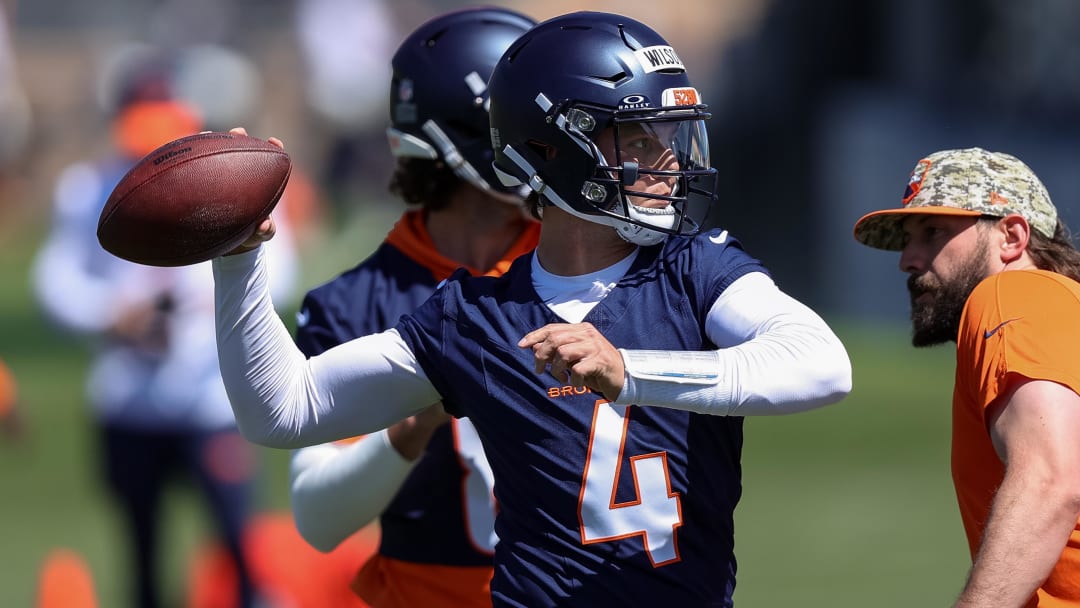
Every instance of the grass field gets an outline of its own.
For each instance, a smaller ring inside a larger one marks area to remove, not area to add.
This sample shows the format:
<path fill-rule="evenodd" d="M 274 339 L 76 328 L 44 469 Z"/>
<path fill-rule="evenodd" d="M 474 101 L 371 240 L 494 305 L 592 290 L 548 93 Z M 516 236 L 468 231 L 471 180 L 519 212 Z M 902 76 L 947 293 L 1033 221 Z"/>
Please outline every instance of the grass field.
<path fill-rule="evenodd" d="M 737 552 L 741 563 L 736 601 L 740 607 L 906 607 L 916 605 L 947 605 L 961 586 L 968 560 L 948 474 L 948 427 L 953 355 L 950 348 L 916 352 L 908 345 L 905 327 L 875 328 L 852 325 L 832 319 L 854 358 L 855 387 L 850 397 L 839 405 L 803 415 L 748 420 L 744 456 L 744 496 L 737 513 Z M 70 547 L 85 555 L 92 569 L 103 608 L 122 606 L 122 583 L 126 567 L 120 544 L 119 525 L 97 476 L 94 435 L 81 394 L 86 355 L 81 346 L 64 340 L 44 326 L 29 293 L 27 267 L 40 238 L 39 226 L 0 226 L 0 354 L 19 377 L 28 433 L 20 442 L 0 442 L 0 607 L 32 607 L 37 566 L 52 547 Z M 189 489 L 179 487 L 168 499 L 166 536 L 169 548 L 167 585 L 181 595 L 186 558 L 207 534 L 207 525 Z M 353 223 L 306 262 L 305 287 L 323 281 L 366 246 L 371 248 L 389 225 L 391 215 L 381 212 Z M 262 509 L 285 509 L 285 453 L 264 450 Z"/>

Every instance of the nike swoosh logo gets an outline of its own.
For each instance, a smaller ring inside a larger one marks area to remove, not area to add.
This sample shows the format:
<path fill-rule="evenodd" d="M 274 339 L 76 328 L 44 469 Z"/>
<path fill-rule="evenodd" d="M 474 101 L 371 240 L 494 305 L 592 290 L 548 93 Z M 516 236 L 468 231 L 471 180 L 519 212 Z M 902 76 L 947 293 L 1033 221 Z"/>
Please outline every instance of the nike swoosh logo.
<path fill-rule="evenodd" d="M 989 339 L 994 335 L 1003 327 L 1007 324 L 1020 319 L 1018 318 L 1012 318 L 1014 319 L 1009 319 L 1002 322 L 992 329 L 984 331 L 984 339 Z"/>
<path fill-rule="evenodd" d="M 725 243 L 728 237 L 728 233 L 726 230 L 717 235 L 708 237 L 711 242 L 718 245 Z"/>
<path fill-rule="evenodd" d="M 296 314 L 296 322 L 299 327 L 306 326 L 310 320 L 310 312 L 306 308 L 299 310 Z"/>

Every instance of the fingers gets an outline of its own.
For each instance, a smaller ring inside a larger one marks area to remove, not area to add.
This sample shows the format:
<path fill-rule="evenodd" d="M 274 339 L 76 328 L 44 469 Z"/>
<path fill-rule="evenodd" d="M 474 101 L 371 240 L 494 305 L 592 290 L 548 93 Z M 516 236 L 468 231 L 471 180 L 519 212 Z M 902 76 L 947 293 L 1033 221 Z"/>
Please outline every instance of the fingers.
<path fill-rule="evenodd" d="M 570 337 L 567 331 L 569 324 L 549 324 L 524 336 L 518 343 L 519 347 L 532 349 L 534 356 L 534 371 L 538 374 L 542 374 L 550 363 L 552 367 L 552 374 L 559 378 L 566 365 L 558 356 L 558 348 L 567 342 Z"/>
<path fill-rule="evenodd" d="M 584 386 L 586 376 L 597 371 L 593 364 L 595 360 L 594 355 L 598 348 L 592 343 L 575 342 L 562 345 L 554 350 L 549 360 L 551 375 L 576 387 Z"/>
<path fill-rule="evenodd" d="M 523 348 L 531 348 L 533 352 L 535 373 L 540 374 L 550 367 L 550 374 L 561 381 L 569 380 L 572 385 L 579 387 L 584 386 L 588 375 L 601 371 L 596 364 L 597 355 L 613 348 L 601 334 L 589 323 L 570 324 L 550 324 L 528 334 L 519 341 L 518 345 Z"/>
<path fill-rule="evenodd" d="M 264 218 L 251 236 L 238 246 L 224 255 L 227 256 L 235 255 L 256 249 L 262 242 L 270 240 L 276 233 L 276 226 L 271 216 Z"/>
<path fill-rule="evenodd" d="M 547 325 L 528 334 L 519 341 L 519 347 L 533 349 L 535 373 L 540 374 L 550 367 L 549 373 L 561 382 L 567 382 L 575 388 L 589 388 L 604 395 L 607 399 L 614 400 L 620 393 L 624 383 L 625 367 L 620 352 L 590 323 L 567 324 L 561 323 Z"/>
<path fill-rule="evenodd" d="M 266 140 L 270 143 L 284 150 L 284 144 L 282 140 L 276 137 L 271 136 Z M 247 136 L 248 134 L 246 128 L 242 127 L 235 127 L 229 130 L 230 133 Z"/>
<path fill-rule="evenodd" d="M 550 332 L 549 328 L 553 325 L 549 325 L 534 331 L 527 334 L 518 342 L 518 346 L 522 348 L 532 348 L 534 352 L 534 372 L 538 374 L 543 373 L 549 359 L 549 355 L 540 353 L 540 349 L 545 349 L 545 343 Z"/>
<path fill-rule="evenodd" d="M 528 348 L 539 342 L 542 342 L 547 336 L 550 331 L 550 329 L 556 325 L 549 324 L 541 328 L 528 333 L 518 341 L 518 346 L 522 348 Z"/>
<path fill-rule="evenodd" d="M 267 216 L 260 224 L 253 236 L 262 241 L 270 240 L 276 233 L 276 225 L 271 217 Z"/>

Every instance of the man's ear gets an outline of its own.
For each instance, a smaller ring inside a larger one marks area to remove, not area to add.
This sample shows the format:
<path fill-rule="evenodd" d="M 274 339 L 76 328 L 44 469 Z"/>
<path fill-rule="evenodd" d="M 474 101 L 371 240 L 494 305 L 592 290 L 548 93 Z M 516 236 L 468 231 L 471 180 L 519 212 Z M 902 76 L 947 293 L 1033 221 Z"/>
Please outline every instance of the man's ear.
<path fill-rule="evenodd" d="M 1007 264 L 1020 258 L 1026 250 L 1030 239 L 1030 225 L 1020 214 L 1010 214 L 1001 219 L 997 225 L 1003 237 L 1000 247 L 1002 262 Z"/>

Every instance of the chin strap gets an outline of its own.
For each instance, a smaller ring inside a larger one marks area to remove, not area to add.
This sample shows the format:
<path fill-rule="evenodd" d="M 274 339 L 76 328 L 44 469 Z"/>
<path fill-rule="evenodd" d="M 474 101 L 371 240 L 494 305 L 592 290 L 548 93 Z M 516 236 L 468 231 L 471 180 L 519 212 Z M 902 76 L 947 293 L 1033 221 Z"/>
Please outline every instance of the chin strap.
<path fill-rule="evenodd" d="M 501 191 L 492 187 L 461 153 L 446 133 L 432 120 L 428 120 L 420 128 L 430 139 L 431 143 L 419 137 L 401 131 L 392 127 L 386 129 L 392 153 L 396 157 L 405 157 L 422 158 L 435 160 L 441 158 L 454 172 L 458 177 L 497 199 L 510 204 L 521 205 L 523 199 L 528 193 L 528 188 L 520 188 L 510 191 Z"/>
<path fill-rule="evenodd" d="M 655 245 L 663 241 L 670 234 L 659 230 L 654 230 L 638 224 L 624 221 L 620 221 L 615 228 L 620 237 L 633 244 L 643 246 Z M 670 206 L 664 209 L 655 209 L 639 207 L 629 203 L 628 217 L 644 224 L 651 224 L 661 228 L 671 229 L 676 220 L 675 211 Z M 624 202 L 620 196 L 616 206 L 616 212 L 624 210 Z"/>

